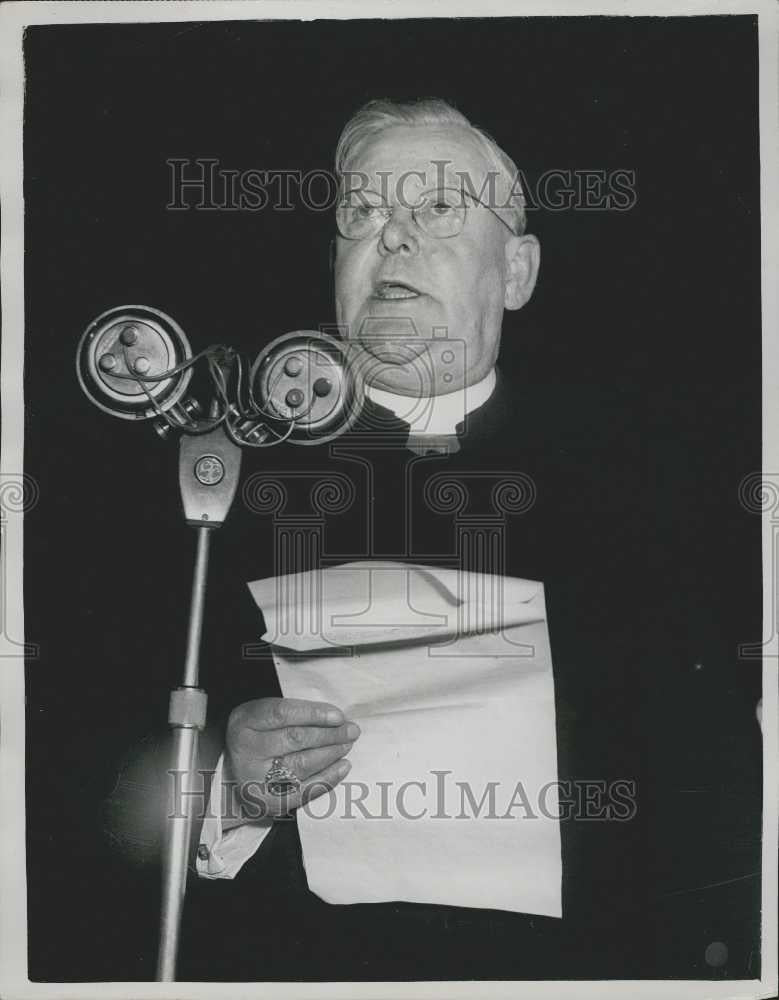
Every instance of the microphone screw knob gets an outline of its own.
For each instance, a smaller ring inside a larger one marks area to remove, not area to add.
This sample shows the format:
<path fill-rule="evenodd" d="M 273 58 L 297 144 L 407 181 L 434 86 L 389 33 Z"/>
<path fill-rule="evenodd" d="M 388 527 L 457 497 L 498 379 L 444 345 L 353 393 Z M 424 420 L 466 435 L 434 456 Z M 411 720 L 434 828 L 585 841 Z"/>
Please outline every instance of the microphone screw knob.
<path fill-rule="evenodd" d="M 138 330 L 133 326 L 131 325 L 124 328 L 120 336 L 120 339 L 123 345 L 128 346 L 134 345 L 138 339 Z"/>
<path fill-rule="evenodd" d="M 294 356 L 287 359 L 284 368 L 285 373 L 289 376 L 294 377 L 299 376 L 303 369 L 303 364 L 300 358 Z"/>
<path fill-rule="evenodd" d="M 117 360 L 114 355 L 110 353 L 106 353 L 101 356 L 99 360 L 99 367 L 104 371 L 109 371 L 115 368 L 117 363 Z"/>
<path fill-rule="evenodd" d="M 319 377 L 313 384 L 313 390 L 316 396 L 323 397 L 328 396 L 332 389 L 332 384 L 330 380 L 324 377 Z"/>
<path fill-rule="evenodd" d="M 293 388 L 288 391 L 285 398 L 287 405 L 292 408 L 296 408 L 302 405 L 304 398 L 304 393 L 299 389 Z"/>
<path fill-rule="evenodd" d="M 134 361 L 133 366 L 135 372 L 142 375 L 147 374 L 150 369 L 150 363 L 149 359 L 143 356 L 140 356 Z"/>

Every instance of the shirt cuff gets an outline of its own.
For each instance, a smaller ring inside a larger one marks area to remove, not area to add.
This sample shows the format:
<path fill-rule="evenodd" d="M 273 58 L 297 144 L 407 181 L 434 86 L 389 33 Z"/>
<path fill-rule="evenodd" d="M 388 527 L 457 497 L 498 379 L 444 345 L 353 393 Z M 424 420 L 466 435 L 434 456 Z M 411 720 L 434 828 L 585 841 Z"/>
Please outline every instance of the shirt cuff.
<path fill-rule="evenodd" d="M 199 877 L 214 879 L 233 879 L 244 865 L 254 854 L 272 827 L 272 820 L 255 821 L 223 831 L 222 817 L 225 804 L 231 802 L 230 788 L 223 791 L 223 755 L 221 753 L 212 779 L 209 801 L 202 827 L 196 857 L 196 867 Z"/>

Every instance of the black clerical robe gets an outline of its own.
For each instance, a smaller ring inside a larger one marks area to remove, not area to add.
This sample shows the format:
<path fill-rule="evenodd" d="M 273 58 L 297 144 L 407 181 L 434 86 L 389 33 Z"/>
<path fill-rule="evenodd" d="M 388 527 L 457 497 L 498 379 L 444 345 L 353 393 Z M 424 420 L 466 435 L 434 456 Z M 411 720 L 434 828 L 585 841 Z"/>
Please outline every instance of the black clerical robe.
<path fill-rule="evenodd" d="M 642 427 L 617 399 L 592 396 L 559 412 L 543 386 L 508 386 L 500 380 L 491 398 L 460 426 L 456 449 L 408 450 L 408 426 L 370 402 L 355 430 L 322 448 L 284 447 L 255 455 L 245 463 L 243 491 L 215 548 L 208 602 L 203 681 L 211 697 L 210 726 L 202 741 L 200 768 L 207 772 L 215 767 L 227 713 L 244 700 L 280 694 L 268 649 L 259 642 L 263 622 L 244 584 L 261 577 L 364 559 L 395 559 L 541 580 L 545 586 L 557 702 L 558 779 L 579 802 L 562 822 L 563 918 L 408 903 L 328 905 L 307 890 L 295 820 L 280 820 L 233 881 L 190 878 L 178 977 L 191 980 L 403 980 L 657 977 L 665 967 L 668 975 L 712 974 L 700 959 L 711 935 L 736 937 L 735 925 L 713 930 L 709 911 L 749 913 L 750 895 L 707 896 L 691 911 L 689 889 L 753 867 L 759 854 L 759 809 L 754 793 L 759 776 L 759 734 L 748 704 L 734 703 L 726 671 L 716 669 L 723 641 L 707 609 L 683 584 L 692 549 L 680 540 L 678 509 L 642 440 Z M 136 862 L 153 862 L 159 855 L 158 793 L 164 780 L 164 739 L 153 736 L 127 761 L 106 806 L 107 828 L 116 848 Z M 596 802 L 606 805 L 614 782 L 628 783 L 635 809 L 610 820 Z M 712 843 L 712 825 L 724 809 L 749 802 L 730 823 L 737 850 Z M 684 791 L 691 781 L 699 790 L 696 813 Z M 717 724 L 725 718 L 730 729 L 727 740 Z"/>

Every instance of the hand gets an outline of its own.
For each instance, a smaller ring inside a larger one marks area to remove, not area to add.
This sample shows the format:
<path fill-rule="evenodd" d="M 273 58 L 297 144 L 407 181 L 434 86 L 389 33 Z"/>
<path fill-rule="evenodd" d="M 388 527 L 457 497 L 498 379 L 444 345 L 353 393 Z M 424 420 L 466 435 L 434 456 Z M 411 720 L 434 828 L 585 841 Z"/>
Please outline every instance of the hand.
<path fill-rule="evenodd" d="M 224 780 L 235 782 L 233 798 L 233 819 L 222 822 L 225 829 L 252 819 L 283 815 L 334 788 L 347 774 L 351 766 L 344 758 L 360 734 L 359 727 L 345 718 L 341 710 L 330 704 L 297 699 L 265 698 L 244 703 L 232 711 L 227 726 Z M 267 791 L 265 777 L 276 757 L 301 780 L 299 786 L 288 795 L 274 796 Z"/>

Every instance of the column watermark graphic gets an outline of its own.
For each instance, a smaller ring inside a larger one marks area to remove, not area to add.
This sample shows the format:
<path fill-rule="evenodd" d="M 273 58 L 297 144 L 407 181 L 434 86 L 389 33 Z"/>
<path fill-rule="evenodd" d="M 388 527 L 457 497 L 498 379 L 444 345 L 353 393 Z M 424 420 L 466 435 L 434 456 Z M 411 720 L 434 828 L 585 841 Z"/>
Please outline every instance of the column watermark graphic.
<path fill-rule="evenodd" d="M 0 479 L 0 633 L 5 641 L 0 658 L 21 658 L 36 659 L 40 652 L 38 644 L 26 641 L 20 636 L 11 634 L 9 620 L 9 600 L 10 586 L 8 560 L 8 531 L 12 519 L 21 518 L 37 505 L 40 493 L 37 480 L 27 473 L 11 474 L 4 473 Z"/>
<path fill-rule="evenodd" d="M 767 575 L 768 603 L 770 610 L 770 620 L 764 623 L 764 635 L 767 628 L 770 631 L 762 641 L 739 643 L 738 654 L 740 659 L 761 659 L 767 656 L 776 657 L 777 638 L 779 634 L 778 608 L 779 592 L 777 586 L 777 573 L 779 569 L 779 473 L 753 472 L 743 477 L 738 488 L 739 503 L 749 513 L 764 517 L 769 535 L 770 564 Z"/>

